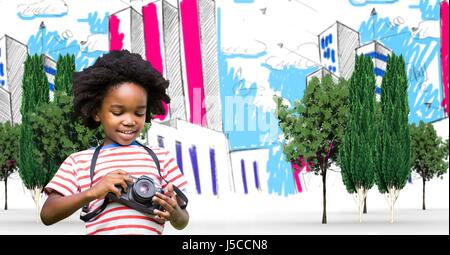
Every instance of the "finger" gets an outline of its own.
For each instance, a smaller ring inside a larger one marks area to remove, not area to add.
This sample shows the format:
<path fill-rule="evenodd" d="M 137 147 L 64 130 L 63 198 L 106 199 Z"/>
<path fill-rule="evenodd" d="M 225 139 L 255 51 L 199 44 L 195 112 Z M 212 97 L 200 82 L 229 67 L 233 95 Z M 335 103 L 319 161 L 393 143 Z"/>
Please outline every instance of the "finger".
<path fill-rule="evenodd" d="M 125 180 L 126 179 L 120 178 L 122 179 L 117 179 L 116 185 L 118 184 L 122 187 L 123 191 L 128 192 L 128 186 Z"/>
<path fill-rule="evenodd" d="M 167 187 L 167 192 L 170 197 L 172 197 L 174 193 L 173 184 L 171 183 L 169 183 Z"/>
<path fill-rule="evenodd" d="M 164 224 L 166 221 L 166 219 L 161 217 L 157 215 L 154 217 L 154 220 L 158 222 L 160 224 Z"/>
<path fill-rule="evenodd" d="M 124 175 L 128 175 L 128 172 L 125 171 L 121 169 L 117 169 L 119 170 L 115 170 L 109 173 L 111 174 L 115 174 Z"/>
<path fill-rule="evenodd" d="M 175 211 L 176 207 L 176 205 L 173 206 L 172 204 L 168 202 L 157 197 L 158 198 L 154 198 L 156 199 L 158 204 L 160 204 L 161 207 L 166 211 L 170 213 L 173 213 Z"/>
<path fill-rule="evenodd" d="M 177 205 L 177 201 L 173 198 L 175 197 L 170 197 L 158 192 L 154 193 L 156 194 L 157 198 L 162 200 L 163 202 L 163 203 L 167 203 L 168 205 L 172 207 L 176 207 Z M 162 204 L 160 205 L 164 206 Z"/>
<path fill-rule="evenodd" d="M 154 209 L 153 213 L 157 216 L 166 220 L 169 220 L 171 215 L 169 212 L 165 211 L 161 211 L 157 209 Z"/>
<path fill-rule="evenodd" d="M 120 198 L 121 194 L 120 190 L 116 187 L 113 185 L 111 185 L 109 189 L 109 190 L 117 196 L 117 198 Z"/>

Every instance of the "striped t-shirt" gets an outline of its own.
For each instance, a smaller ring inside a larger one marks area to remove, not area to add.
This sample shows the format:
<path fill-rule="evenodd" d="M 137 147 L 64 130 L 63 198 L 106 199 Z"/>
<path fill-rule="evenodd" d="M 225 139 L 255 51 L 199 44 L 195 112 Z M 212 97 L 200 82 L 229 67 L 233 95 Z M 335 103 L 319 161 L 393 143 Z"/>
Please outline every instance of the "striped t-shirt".
<path fill-rule="evenodd" d="M 96 184 L 102 177 L 110 172 L 121 169 L 127 172 L 132 176 L 137 178 L 143 175 L 147 175 L 153 179 L 156 187 L 165 189 L 167 185 L 161 178 L 158 172 L 155 164 L 148 152 L 141 146 L 134 143 L 127 146 L 123 146 L 116 144 L 105 145 L 101 150 L 98 157 L 95 169 L 92 186 Z M 86 230 L 88 235 L 113 234 L 161 234 L 163 230 L 164 225 L 157 222 L 147 215 L 116 202 L 113 202 L 108 204 L 104 211 L 90 222 L 85 223 Z M 72 154 L 63 162 L 55 175 L 45 188 L 45 192 L 48 194 L 54 190 L 64 196 L 69 196 L 89 189 L 91 184 L 90 175 L 90 167 L 91 161 L 95 148 L 78 152 Z M 160 162 L 161 174 L 164 178 L 182 190 L 186 188 L 187 182 L 178 167 L 175 159 L 169 151 L 161 148 L 154 147 L 150 147 L 156 154 Z M 103 199 L 97 199 L 89 203 L 89 213 L 103 204 Z"/>

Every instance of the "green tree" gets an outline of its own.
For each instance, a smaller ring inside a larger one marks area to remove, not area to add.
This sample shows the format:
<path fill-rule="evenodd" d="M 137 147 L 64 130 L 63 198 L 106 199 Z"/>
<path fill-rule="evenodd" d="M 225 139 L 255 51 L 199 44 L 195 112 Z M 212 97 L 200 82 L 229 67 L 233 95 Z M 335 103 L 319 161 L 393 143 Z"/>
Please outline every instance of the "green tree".
<path fill-rule="evenodd" d="M 73 95 L 72 86 L 73 72 L 75 72 L 75 56 L 73 55 L 65 55 L 63 56 L 59 55 L 56 67 L 55 84 L 55 91 L 57 91 L 61 92 L 66 95 Z M 55 99 L 58 100 L 57 96 Z"/>
<path fill-rule="evenodd" d="M 51 180 L 58 169 L 65 159 L 72 153 L 90 148 L 98 145 L 103 138 L 100 128 L 93 130 L 88 129 L 82 124 L 81 120 L 73 118 L 73 102 L 72 97 L 55 91 L 55 96 L 60 99 L 56 102 L 50 102 L 42 105 L 37 109 L 36 113 L 32 113 L 28 115 L 30 122 L 31 130 L 34 135 L 32 142 L 35 146 L 35 152 L 34 152 L 36 163 L 40 168 L 41 180 L 43 188 Z"/>
<path fill-rule="evenodd" d="M 440 177 L 448 171 L 448 162 L 444 161 L 448 158 L 448 140 L 443 141 L 437 134 L 436 131 L 431 123 L 426 124 L 422 121 L 420 121 L 419 125 L 412 124 L 410 125 L 411 145 L 411 153 L 412 171 L 414 171 L 421 176 L 423 182 L 422 209 L 426 210 L 425 201 L 425 188 L 426 182 L 434 178 Z"/>
<path fill-rule="evenodd" d="M 48 80 L 43 68 L 43 63 L 42 56 L 36 55 L 28 56 L 25 62 L 24 72 L 22 84 L 22 97 L 21 106 L 22 124 L 20 129 L 19 148 L 19 160 L 20 164 L 19 173 L 21 178 L 26 188 L 30 190 L 36 204 L 37 212 L 37 219 L 39 219 L 40 201 L 41 191 L 45 183 L 41 168 L 36 164 L 36 147 L 33 143 L 34 138 L 31 129 L 28 116 L 36 111 L 39 106 L 49 101 L 49 95 Z"/>
<path fill-rule="evenodd" d="M 19 150 L 18 151 L 19 143 L 18 144 L 19 136 L 19 127 L 17 124 L 12 126 L 10 122 L 0 123 L 0 181 L 4 181 L 5 191 L 5 203 L 4 210 L 8 210 L 7 198 L 8 192 L 7 188 L 8 180 L 9 176 L 17 169 L 19 160 L 18 154 Z"/>
<path fill-rule="evenodd" d="M 394 205 L 399 195 L 400 190 L 404 187 L 411 172 L 410 155 L 410 140 L 408 120 L 409 109 L 407 91 L 408 87 L 405 63 L 402 56 L 397 56 L 393 53 L 388 59 L 385 74 L 382 81 L 381 89 L 381 111 L 377 123 L 378 134 L 376 140 L 377 154 L 377 158 L 375 170 L 375 181 L 380 192 L 387 195 L 388 200 L 391 213 L 391 223 L 394 223 Z"/>
<path fill-rule="evenodd" d="M 283 104 L 283 99 L 275 96 L 275 100 L 277 104 L 277 116 L 279 120 L 279 125 L 284 135 L 285 140 L 283 147 L 283 152 L 286 156 L 286 160 L 300 165 L 299 158 L 303 158 L 307 162 L 312 162 L 311 170 L 317 175 L 321 175 L 323 187 L 323 206 L 322 223 L 327 224 L 326 209 L 326 179 L 327 171 L 333 162 L 336 162 L 340 146 L 344 133 L 345 123 L 347 111 L 348 93 L 347 82 L 340 79 L 339 84 L 335 84 L 329 74 L 321 80 L 314 78 L 309 82 L 302 99 L 295 102 L 295 106 L 291 109 Z"/>
<path fill-rule="evenodd" d="M 360 218 L 360 222 L 362 222 L 362 215 L 368 190 L 374 185 L 375 157 L 375 130 L 374 125 L 376 124 L 375 77 L 373 70 L 373 64 L 371 58 L 361 55 L 356 57 L 355 69 L 349 82 L 349 110 L 347 118 L 347 124 L 339 156 L 339 161 L 343 183 L 349 193 L 355 194 Z"/>

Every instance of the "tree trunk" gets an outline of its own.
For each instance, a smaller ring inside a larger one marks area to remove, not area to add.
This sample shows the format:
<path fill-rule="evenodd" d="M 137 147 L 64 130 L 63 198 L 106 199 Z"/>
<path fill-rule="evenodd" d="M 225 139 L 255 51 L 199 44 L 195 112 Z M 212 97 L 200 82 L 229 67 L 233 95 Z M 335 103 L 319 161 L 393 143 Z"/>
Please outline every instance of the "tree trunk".
<path fill-rule="evenodd" d="M 422 209 L 425 210 L 426 210 L 425 201 L 425 187 L 426 181 L 424 177 L 423 180 L 423 202 Z"/>
<path fill-rule="evenodd" d="M 326 170 L 325 168 L 322 172 L 323 191 L 323 211 L 322 224 L 327 224 L 326 207 Z"/>
<path fill-rule="evenodd" d="M 359 218 L 359 222 L 362 223 L 362 219 L 364 203 L 366 195 L 366 191 L 364 187 L 362 186 L 357 188 L 357 200 L 358 206 Z"/>
<path fill-rule="evenodd" d="M 32 193 L 33 199 L 36 205 L 36 222 L 39 223 L 40 221 L 40 213 L 41 205 L 40 207 L 41 201 L 41 188 L 37 187 L 36 187 L 31 191 Z"/>
<path fill-rule="evenodd" d="M 8 179 L 6 175 L 5 176 L 4 182 L 5 184 L 5 205 L 4 210 L 8 210 L 7 199 L 7 181 Z"/>
<path fill-rule="evenodd" d="M 367 197 L 365 197 L 364 202 L 364 206 L 363 213 L 366 214 L 367 214 Z"/>
<path fill-rule="evenodd" d="M 394 223 L 394 205 L 396 201 L 399 194 L 400 190 L 398 190 L 394 187 L 392 187 L 388 189 L 389 194 L 388 195 L 389 204 L 391 212 L 391 223 Z"/>

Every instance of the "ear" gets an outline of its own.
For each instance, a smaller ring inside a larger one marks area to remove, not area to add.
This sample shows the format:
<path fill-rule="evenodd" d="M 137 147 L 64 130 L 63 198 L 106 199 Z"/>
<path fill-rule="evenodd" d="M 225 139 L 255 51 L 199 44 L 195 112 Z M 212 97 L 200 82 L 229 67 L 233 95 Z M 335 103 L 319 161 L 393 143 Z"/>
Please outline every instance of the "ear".
<path fill-rule="evenodd" d="M 100 122 L 100 118 L 98 113 L 98 109 L 97 109 L 92 113 L 91 117 L 97 122 Z"/>

